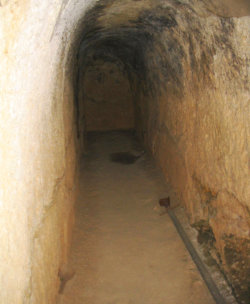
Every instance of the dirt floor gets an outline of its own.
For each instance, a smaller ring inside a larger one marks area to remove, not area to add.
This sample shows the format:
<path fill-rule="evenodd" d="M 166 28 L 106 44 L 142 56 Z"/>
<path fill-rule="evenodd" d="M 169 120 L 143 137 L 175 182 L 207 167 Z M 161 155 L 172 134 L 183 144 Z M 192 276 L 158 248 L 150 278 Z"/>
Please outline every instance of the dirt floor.
<path fill-rule="evenodd" d="M 89 139 L 88 155 L 84 156 L 81 169 L 80 188 L 80 193 L 76 209 L 76 222 L 69 268 L 70 270 L 69 279 L 62 290 L 59 300 L 59 304 L 210 304 L 215 303 L 210 294 L 169 217 L 157 203 L 160 198 L 168 196 L 170 190 L 152 161 L 145 153 L 133 164 L 123 164 L 111 161 L 110 157 L 112 153 L 129 151 L 140 155 L 140 148 L 130 134 L 126 132 L 111 132 L 100 134 L 93 134 Z"/>

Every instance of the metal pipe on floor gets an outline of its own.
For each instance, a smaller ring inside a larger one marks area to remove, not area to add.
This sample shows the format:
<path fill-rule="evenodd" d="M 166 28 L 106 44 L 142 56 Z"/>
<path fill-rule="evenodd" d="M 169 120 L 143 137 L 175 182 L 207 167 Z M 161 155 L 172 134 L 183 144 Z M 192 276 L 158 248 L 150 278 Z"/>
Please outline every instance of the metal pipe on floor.
<path fill-rule="evenodd" d="M 182 226 L 177 218 L 174 213 L 174 211 L 169 208 L 168 207 L 167 211 L 176 229 L 184 243 L 192 258 L 198 269 L 208 288 L 216 303 L 217 304 L 227 304 L 224 298 L 221 294 L 217 287 L 208 271 L 204 265 L 201 259 L 195 249 L 184 230 Z"/>

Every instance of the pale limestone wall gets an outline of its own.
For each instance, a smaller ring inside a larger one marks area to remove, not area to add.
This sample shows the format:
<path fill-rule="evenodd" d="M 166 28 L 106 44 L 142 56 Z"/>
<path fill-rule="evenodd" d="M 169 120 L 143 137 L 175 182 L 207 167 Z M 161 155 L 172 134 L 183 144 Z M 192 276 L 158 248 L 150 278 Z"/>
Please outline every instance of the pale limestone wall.
<path fill-rule="evenodd" d="M 0 169 L 0 287 L 0 303 L 6 304 L 29 303 L 54 304 L 59 285 L 58 270 L 66 261 L 74 215 L 73 207 L 76 191 L 76 145 L 74 115 L 72 73 L 68 71 L 72 63 L 72 52 L 68 52 L 78 33 L 75 30 L 91 1 L 31 1 L 0 1 Z"/>

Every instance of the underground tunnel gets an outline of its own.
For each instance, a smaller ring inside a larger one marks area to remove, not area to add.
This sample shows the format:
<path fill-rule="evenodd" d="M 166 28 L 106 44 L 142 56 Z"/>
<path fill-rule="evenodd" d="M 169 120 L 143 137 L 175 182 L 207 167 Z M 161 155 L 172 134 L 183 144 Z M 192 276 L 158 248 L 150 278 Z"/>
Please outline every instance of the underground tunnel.
<path fill-rule="evenodd" d="M 181 220 L 188 219 L 184 226 L 195 235 L 194 239 L 207 267 L 214 266 L 229 287 L 230 294 L 225 303 L 250 303 L 250 228 L 249 146 L 250 114 L 249 72 L 250 40 L 250 9 L 248 1 L 144 0 L 86 0 L 44 1 L 26 0 L 21 2 L 1 0 L 0 5 L 0 118 L 0 220 L 1 224 L 0 241 L 0 303 L 92 303 L 207 303 L 215 303 L 199 275 L 167 214 L 162 215 L 158 200 L 169 195 Z M 127 165 L 112 162 L 112 153 L 129 152 L 135 156 L 135 163 Z M 80 270 L 76 261 L 80 261 L 84 265 Z"/>

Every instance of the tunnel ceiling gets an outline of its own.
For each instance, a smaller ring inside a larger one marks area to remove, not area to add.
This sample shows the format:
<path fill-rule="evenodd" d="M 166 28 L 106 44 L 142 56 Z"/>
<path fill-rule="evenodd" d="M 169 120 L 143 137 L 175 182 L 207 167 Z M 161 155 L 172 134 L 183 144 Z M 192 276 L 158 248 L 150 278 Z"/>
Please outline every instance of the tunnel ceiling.
<path fill-rule="evenodd" d="M 181 87 L 182 70 L 181 61 L 185 55 L 181 45 L 178 44 L 178 40 L 172 34 L 178 32 L 178 16 L 183 9 L 188 13 L 193 14 L 193 10 L 189 6 L 179 2 L 165 1 L 107 1 L 103 0 L 87 13 L 82 39 L 81 50 L 81 66 L 84 70 L 93 60 L 100 59 L 107 61 L 120 62 L 132 85 L 140 88 L 145 94 L 155 94 L 159 89 L 159 83 L 162 81 L 174 80 Z M 162 33 L 172 31 L 165 42 L 169 44 L 169 58 L 163 57 Z M 158 70 L 155 74 L 152 66 L 158 69 L 159 64 L 162 68 L 161 70 L 164 75 L 160 75 Z"/>
<path fill-rule="evenodd" d="M 190 63 L 194 73 L 197 73 L 198 77 L 209 77 L 209 64 L 216 50 L 208 42 L 211 35 L 204 27 L 206 17 L 220 16 L 224 17 L 217 24 L 218 33 L 212 38 L 223 48 L 227 47 L 234 57 L 232 48 L 227 36 L 233 31 L 234 25 L 230 16 L 240 16 L 248 13 L 249 5 L 248 1 L 243 0 L 233 5 L 228 1 L 217 1 L 161 0 L 104 0 L 98 2 L 87 14 L 84 20 L 80 51 L 80 66 L 83 71 L 97 59 L 113 62 L 119 62 L 122 66 L 129 79 L 132 86 L 138 88 L 145 94 L 155 95 L 166 89 L 165 83 L 169 84 L 168 89 L 173 90 L 176 96 L 183 96 L 183 66 Z M 201 55 L 199 59 L 195 52 L 197 42 L 201 47 Z"/>

